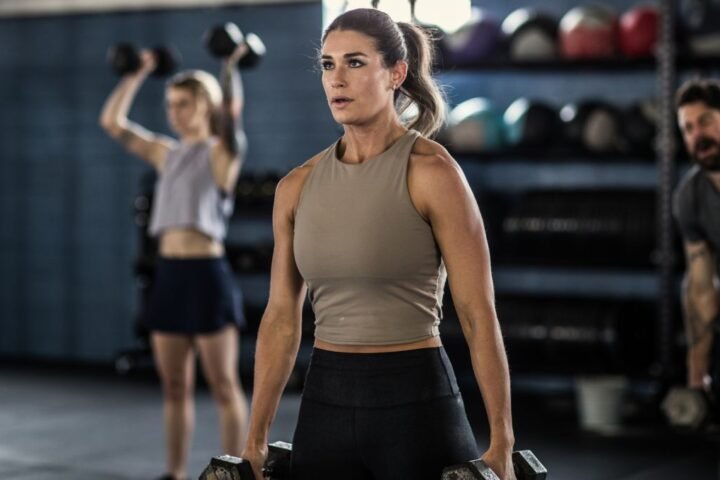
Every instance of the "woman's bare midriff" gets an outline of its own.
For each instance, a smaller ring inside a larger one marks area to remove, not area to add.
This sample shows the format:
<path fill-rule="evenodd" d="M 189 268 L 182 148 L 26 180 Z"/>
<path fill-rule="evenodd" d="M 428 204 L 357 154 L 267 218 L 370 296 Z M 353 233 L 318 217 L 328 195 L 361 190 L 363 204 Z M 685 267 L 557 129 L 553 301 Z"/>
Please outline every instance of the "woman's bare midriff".
<path fill-rule="evenodd" d="M 223 244 L 196 230 L 188 228 L 175 228 L 164 231 L 161 237 L 159 249 L 161 256 L 171 258 L 197 258 L 220 257 L 224 255 L 224 249 Z"/>
<path fill-rule="evenodd" d="M 315 348 L 329 351 L 345 353 L 378 353 L 395 352 L 427 348 L 433 348 L 443 346 L 439 336 L 435 336 L 424 340 L 410 343 L 383 345 L 358 345 L 336 344 L 323 341 L 316 338 L 314 342 Z"/>

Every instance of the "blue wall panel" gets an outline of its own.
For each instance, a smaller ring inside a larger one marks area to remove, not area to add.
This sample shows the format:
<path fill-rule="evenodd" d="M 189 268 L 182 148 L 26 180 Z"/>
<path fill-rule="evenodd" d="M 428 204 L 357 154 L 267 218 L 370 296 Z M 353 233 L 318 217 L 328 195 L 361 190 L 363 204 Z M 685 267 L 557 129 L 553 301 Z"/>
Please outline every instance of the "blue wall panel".
<path fill-rule="evenodd" d="M 23 18 L 0 20 L 0 133 L 0 329 L 0 354 L 91 361 L 110 361 L 118 350 L 132 344 L 136 294 L 132 268 L 137 246 L 132 204 L 142 174 L 149 168 L 127 154 L 102 133 L 96 122 L 103 102 L 117 81 L 104 61 L 107 46 L 118 41 L 131 41 L 140 45 L 175 44 L 183 54 L 185 68 L 200 68 L 216 73 L 220 64 L 206 53 L 200 38 L 208 25 L 235 20 L 244 30 L 257 32 L 267 44 L 269 54 L 258 69 L 243 75 L 247 99 L 245 120 L 250 144 L 247 170 L 285 172 L 332 142 L 337 131 L 325 105 L 314 58 L 321 27 L 321 4 L 303 4 Z M 162 106 L 163 81 L 150 78 L 140 92 L 130 118 L 153 130 L 168 133 Z"/>

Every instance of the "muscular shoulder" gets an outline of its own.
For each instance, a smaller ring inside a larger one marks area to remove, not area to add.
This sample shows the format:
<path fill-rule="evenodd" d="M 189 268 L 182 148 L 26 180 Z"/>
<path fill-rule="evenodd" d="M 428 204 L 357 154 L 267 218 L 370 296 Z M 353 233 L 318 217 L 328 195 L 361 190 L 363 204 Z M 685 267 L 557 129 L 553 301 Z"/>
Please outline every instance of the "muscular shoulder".
<path fill-rule="evenodd" d="M 313 168 L 322 157 L 325 152 L 324 151 L 317 154 L 299 166 L 294 168 L 284 177 L 280 181 L 277 186 L 275 197 L 276 208 L 281 210 L 294 217 L 294 213 L 297 207 L 298 201 L 304 185 Z"/>
<path fill-rule="evenodd" d="M 431 217 L 433 211 L 446 202 L 455 202 L 467 197 L 470 190 L 460 167 L 444 147 L 436 142 L 423 138 L 419 138 L 414 146 L 410 159 L 408 177 L 408 186 L 411 198 L 417 209 L 426 220 Z"/>
<path fill-rule="evenodd" d="M 434 141 L 421 137 L 416 142 L 411 153 L 409 180 L 415 183 L 428 186 L 437 185 L 440 183 L 456 181 L 462 177 L 462 173 L 459 165 L 442 145 Z"/>

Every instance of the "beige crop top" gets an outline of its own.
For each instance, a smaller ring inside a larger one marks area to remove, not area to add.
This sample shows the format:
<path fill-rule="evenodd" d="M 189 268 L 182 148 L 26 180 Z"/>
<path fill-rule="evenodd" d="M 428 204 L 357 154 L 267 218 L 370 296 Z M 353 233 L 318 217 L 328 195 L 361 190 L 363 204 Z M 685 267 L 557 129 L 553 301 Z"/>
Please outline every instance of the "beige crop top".
<path fill-rule="evenodd" d="M 407 176 L 410 153 L 419 133 L 411 129 L 381 154 L 360 164 L 345 164 L 336 157 L 338 142 L 326 150 L 307 178 L 300 197 L 295 220 L 294 249 L 296 263 L 306 283 L 315 315 L 315 335 L 318 339 L 335 344 L 378 345 L 415 342 L 438 335 L 446 271 L 430 225 L 420 215 L 412 204 L 408 189 Z"/>

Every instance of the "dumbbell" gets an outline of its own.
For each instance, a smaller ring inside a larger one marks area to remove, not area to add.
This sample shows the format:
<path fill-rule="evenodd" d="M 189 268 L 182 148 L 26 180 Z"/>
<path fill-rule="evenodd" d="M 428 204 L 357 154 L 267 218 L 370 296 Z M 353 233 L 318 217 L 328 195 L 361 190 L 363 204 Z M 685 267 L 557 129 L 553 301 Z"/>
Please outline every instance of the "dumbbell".
<path fill-rule="evenodd" d="M 478 479 L 487 480 L 500 480 L 496 473 L 481 459 L 477 459 L 443 469 L 441 480 L 474 480 Z M 547 475 L 547 470 L 537 458 L 530 450 L 514 451 L 512 457 L 515 473 L 518 480 L 545 480 Z"/>
<path fill-rule="evenodd" d="M 247 46 L 247 52 L 242 56 L 238 62 L 238 66 L 242 68 L 251 68 L 257 65 L 266 52 L 266 48 L 263 42 L 257 35 L 250 33 L 244 35 L 236 24 L 229 22 L 222 25 L 218 25 L 205 33 L 204 38 L 204 42 L 207 48 L 212 55 L 219 58 L 225 58 L 229 56 L 243 43 Z"/>
<path fill-rule="evenodd" d="M 671 389 L 663 401 L 661 406 L 669 422 L 673 427 L 693 429 L 699 429 L 711 419 L 713 410 L 713 404 L 712 400 L 706 392 L 700 389 L 693 389 L 681 387 L 676 387 Z"/>
<path fill-rule="evenodd" d="M 217 456 L 212 458 L 210 463 L 203 471 L 198 480 L 260 480 L 255 478 L 251 465 L 249 461 L 241 458 L 228 455 Z M 288 480 L 290 477 L 290 460 L 292 448 L 291 444 L 284 442 L 275 442 L 268 445 L 268 456 L 263 469 L 265 478 L 272 480 Z"/>
<path fill-rule="evenodd" d="M 119 75 L 123 75 L 135 72 L 139 70 L 141 65 L 140 53 L 134 45 L 127 43 L 119 43 L 110 47 L 107 52 L 107 60 L 114 72 Z M 155 57 L 156 66 L 152 73 L 153 76 L 160 77 L 170 75 L 176 71 L 181 60 L 180 54 L 175 48 L 168 46 L 158 46 L 151 49 L 151 51 Z"/>

